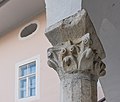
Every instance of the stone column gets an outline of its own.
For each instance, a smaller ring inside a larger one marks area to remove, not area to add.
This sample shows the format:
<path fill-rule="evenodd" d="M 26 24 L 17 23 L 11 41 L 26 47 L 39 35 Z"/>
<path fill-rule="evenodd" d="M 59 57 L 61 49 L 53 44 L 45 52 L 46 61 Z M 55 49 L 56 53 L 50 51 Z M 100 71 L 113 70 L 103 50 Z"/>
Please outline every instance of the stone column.
<path fill-rule="evenodd" d="M 48 52 L 48 65 L 54 69 L 58 74 L 60 79 L 61 89 L 61 101 L 59 102 L 97 102 L 97 82 L 99 77 L 105 75 L 105 65 L 102 61 L 103 58 L 105 58 L 105 54 L 102 46 L 99 39 L 96 34 L 96 32 L 92 23 L 86 11 L 82 10 L 71 16 L 55 24 L 46 29 L 46 35 L 53 46 L 53 47 L 48 49 L 47 54 Z"/>

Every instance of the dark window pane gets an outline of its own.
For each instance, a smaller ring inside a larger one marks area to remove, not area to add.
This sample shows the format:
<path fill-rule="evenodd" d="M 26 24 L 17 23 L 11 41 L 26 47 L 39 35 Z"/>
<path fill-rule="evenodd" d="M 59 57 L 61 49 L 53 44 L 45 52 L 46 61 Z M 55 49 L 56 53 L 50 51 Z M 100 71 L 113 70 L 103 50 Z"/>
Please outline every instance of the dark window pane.
<path fill-rule="evenodd" d="M 35 96 L 36 90 L 36 78 L 37 77 L 33 76 L 29 78 L 29 96 Z"/>
<path fill-rule="evenodd" d="M 36 91 L 35 88 L 30 88 L 30 95 L 28 96 L 35 96 L 36 95 Z"/>
<path fill-rule="evenodd" d="M 20 98 L 25 98 L 26 96 L 26 79 L 22 79 L 18 82 L 20 82 L 20 89 L 19 87 L 20 91 Z"/>
<path fill-rule="evenodd" d="M 28 65 L 28 73 L 31 74 L 36 72 L 36 62 L 35 61 L 31 63 Z"/>
<path fill-rule="evenodd" d="M 34 24 L 31 24 L 24 28 L 21 33 L 21 37 L 26 37 L 33 33 L 37 28 L 37 24 L 36 23 L 32 23 Z"/>
<path fill-rule="evenodd" d="M 26 96 L 26 90 L 21 90 L 20 93 L 20 98 L 25 98 Z"/>
<path fill-rule="evenodd" d="M 23 76 L 27 75 L 27 65 L 24 65 L 20 67 L 20 76 Z"/>
<path fill-rule="evenodd" d="M 20 89 L 22 89 L 26 90 L 26 79 L 21 79 L 20 82 Z"/>

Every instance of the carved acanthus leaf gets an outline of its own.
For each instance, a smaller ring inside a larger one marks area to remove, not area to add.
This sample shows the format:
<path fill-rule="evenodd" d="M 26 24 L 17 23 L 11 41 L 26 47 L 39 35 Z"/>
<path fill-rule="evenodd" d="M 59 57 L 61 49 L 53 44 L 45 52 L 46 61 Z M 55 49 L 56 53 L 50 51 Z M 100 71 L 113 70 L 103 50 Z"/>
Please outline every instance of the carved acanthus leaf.
<path fill-rule="evenodd" d="M 48 50 L 48 65 L 53 68 L 59 73 L 59 71 L 65 73 L 69 73 L 69 74 L 73 73 L 82 72 L 82 73 L 87 72 L 89 71 L 90 73 L 95 75 L 98 76 L 98 77 L 103 75 L 104 73 L 105 75 L 105 65 L 101 60 L 101 59 L 97 53 L 95 52 L 97 51 L 96 49 L 92 49 L 92 41 L 90 37 L 90 34 L 88 33 L 82 37 L 77 39 L 73 41 L 71 41 L 63 42 L 63 43 L 53 47 L 49 49 Z"/>

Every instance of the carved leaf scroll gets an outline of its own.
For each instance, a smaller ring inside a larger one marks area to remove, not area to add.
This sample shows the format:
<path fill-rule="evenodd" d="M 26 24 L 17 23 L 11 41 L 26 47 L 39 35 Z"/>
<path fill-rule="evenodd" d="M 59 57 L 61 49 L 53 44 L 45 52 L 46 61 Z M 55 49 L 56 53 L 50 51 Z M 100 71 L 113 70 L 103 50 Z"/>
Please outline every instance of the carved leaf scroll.
<path fill-rule="evenodd" d="M 92 43 L 92 39 L 90 38 L 90 34 L 88 33 L 83 36 L 83 37 L 76 39 L 73 41 L 62 42 L 62 43 L 55 46 L 49 49 L 48 50 L 48 65 L 53 68 L 60 74 L 61 72 L 65 74 L 65 73 L 69 73 L 69 74 L 73 73 L 82 72 L 82 73 L 89 72 L 99 77 L 99 76 L 103 76 L 105 73 L 105 65 L 101 60 L 101 59 L 97 53 L 97 49 L 92 49 L 91 47 Z"/>

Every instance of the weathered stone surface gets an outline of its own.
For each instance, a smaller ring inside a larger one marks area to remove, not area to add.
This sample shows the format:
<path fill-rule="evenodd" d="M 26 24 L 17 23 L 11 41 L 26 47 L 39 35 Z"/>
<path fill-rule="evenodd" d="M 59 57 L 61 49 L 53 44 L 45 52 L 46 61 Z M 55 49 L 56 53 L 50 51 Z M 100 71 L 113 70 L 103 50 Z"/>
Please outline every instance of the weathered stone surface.
<path fill-rule="evenodd" d="M 98 55 L 102 58 L 105 58 L 105 55 L 104 50 L 98 37 L 97 36 L 95 29 L 89 17 L 87 12 L 83 9 L 82 11 L 79 11 L 75 14 L 69 17 L 64 19 L 57 23 L 47 28 L 46 31 L 45 35 L 46 35 L 48 39 L 51 43 L 54 46 L 62 42 L 65 42 L 69 40 L 74 40 L 74 39 L 82 37 L 84 34 L 89 33 L 91 34 L 91 38 L 93 39 L 93 45 L 91 47 L 94 49 L 98 49 L 97 51 L 99 52 L 96 52 L 100 54 Z"/>
<path fill-rule="evenodd" d="M 97 53 L 97 49 L 94 49 L 94 51 L 91 47 L 93 43 L 91 37 L 89 33 L 87 33 L 87 34 L 80 38 L 76 39 L 72 41 L 63 42 L 53 47 L 48 49 L 48 65 L 53 68 L 55 69 L 59 76 L 61 81 L 61 102 L 97 102 L 97 81 L 99 77 L 105 75 L 105 65 L 101 60 L 101 59 Z"/>
<path fill-rule="evenodd" d="M 98 53 L 97 54 L 97 49 L 92 49 L 91 47 L 93 43 L 92 42 L 92 38 L 91 40 L 90 35 L 88 32 L 87 34 L 80 38 L 76 39 L 73 41 L 62 42 L 62 43 L 57 45 L 53 47 L 48 49 L 48 65 L 56 70 L 60 76 L 60 78 L 64 77 L 63 75 L 67 73 L 67 74 L 71 74 L 79 72 L 84 73 L 89 73 L 94 75 L 98 77 L 104 75 L 105 71 L 104 73 L 105 64 L 102 62 L 100 57 Z"/>
<path fill-rule="evenodd" d="M 46 33 L 47 36 L 50 41 L 54 46 L 53 47 L 48 49 L 47 54 L 48 52 L 48 65 L 54 69 L 58 74 L 61 81 L 60 83 L 61 85 L 61 102 L 97 102 L 97 82 L 99 77 L 104 76 L 106 72 L 105 69 L 105 65 L 102 61 L 102 60 L 105 56 L 105 54 L 101 44 L 100 41 L 97 36 L 94 28 L 85 10 L 83 10 L 77 14 L 68 18 L 67 18 L 61 22 L 60 22 L 49 28 L 48 29 Z"/>

